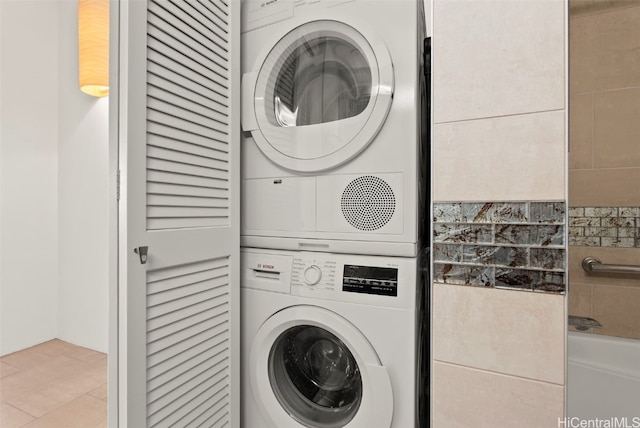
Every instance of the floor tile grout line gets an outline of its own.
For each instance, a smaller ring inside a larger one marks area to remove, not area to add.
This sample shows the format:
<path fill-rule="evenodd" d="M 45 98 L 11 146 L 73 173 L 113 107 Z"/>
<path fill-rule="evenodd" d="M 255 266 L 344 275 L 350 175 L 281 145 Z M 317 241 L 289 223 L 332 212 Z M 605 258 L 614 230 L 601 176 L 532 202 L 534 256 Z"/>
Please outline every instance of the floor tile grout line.
<path fill-rule="evenodd" d="M 3 401 L 2 404 L 6 405 L 15 409 L 34 418 L 34 419 L 38 419 L 38 416 L 34 415 L 23 409 L 7 401 Z"/>

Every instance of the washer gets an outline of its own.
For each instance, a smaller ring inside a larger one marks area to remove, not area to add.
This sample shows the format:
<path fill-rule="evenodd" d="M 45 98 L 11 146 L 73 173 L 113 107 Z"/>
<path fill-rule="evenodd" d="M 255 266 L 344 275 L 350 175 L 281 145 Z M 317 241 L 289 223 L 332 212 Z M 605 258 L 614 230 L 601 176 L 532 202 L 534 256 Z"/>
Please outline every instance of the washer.
<path fill-rule="evenodd" d="M 242 249 L 242 366 L 242 426 L 246 428 L 406 428 L 427 426 L 428 414 L 427 379 L 428 345 L 422 281 L 417 258 L 361 256 L 339 254 L 248 249 Z"/>
<path fill-rule="evenodd" d="M 407 256 L 416 256 L 420 247 L 421 224 L 428 187 L 426 182 L 428 159 L 427 135 L 428 117 L 425 71 L 425 18 L 422 0 L 373 1 L 369 0 L 286 0 L 262 1 L 246 0 L 242 10 L 242 173 L 243 183 L 241 244 L 248 247 Z"/>

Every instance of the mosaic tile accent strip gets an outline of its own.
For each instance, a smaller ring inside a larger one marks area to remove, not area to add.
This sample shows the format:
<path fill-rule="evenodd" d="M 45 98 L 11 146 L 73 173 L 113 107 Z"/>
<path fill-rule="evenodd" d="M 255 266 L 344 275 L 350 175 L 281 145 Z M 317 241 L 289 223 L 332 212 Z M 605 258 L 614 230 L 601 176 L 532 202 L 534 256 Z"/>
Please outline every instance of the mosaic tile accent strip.
<path fill-rule="evenodd" d="M 434 280 L 442 283 L 557 293 L 565 293 L 565 202 L 453 202 L 435 203 L 433 207 L 434 259 Z"/>
<path fill-rule="evenodd" d="M 640 207 L 571 207 L 569 211 L 569 227 L 568 232 L 570 246 L 577 246 L 615 247 L 628 248 L 640 248 Z"/>

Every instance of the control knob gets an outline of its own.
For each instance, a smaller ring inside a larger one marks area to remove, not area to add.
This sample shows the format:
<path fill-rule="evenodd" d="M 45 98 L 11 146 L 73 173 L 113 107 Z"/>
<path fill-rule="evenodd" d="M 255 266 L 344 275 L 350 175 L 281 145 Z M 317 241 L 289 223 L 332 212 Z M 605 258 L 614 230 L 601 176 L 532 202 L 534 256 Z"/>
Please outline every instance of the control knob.
<path fill-rule="evenodd" d="M 320 281 L 322 276 L 322 272 L 320 268 L 316 265 L 311 265 L 305 269 L 304 274 L 304 279 L 306 284 L 311 285 L 315 285 Z"/>

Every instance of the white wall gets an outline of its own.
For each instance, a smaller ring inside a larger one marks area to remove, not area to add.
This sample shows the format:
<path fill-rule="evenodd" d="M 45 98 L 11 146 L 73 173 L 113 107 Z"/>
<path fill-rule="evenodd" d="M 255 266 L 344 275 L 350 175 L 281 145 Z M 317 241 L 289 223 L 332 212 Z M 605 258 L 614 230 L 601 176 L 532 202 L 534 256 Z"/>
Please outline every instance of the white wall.
<path fill-rule="evenodd" d="M 59 290 L 58 337 L 66 341 L 103 352 L 107 352 L 108 338 L 108 107 L 108 97 L 100 99 L 82 93 L 78 88 L 77 27 L 77 1 L 61 1 L 59 20 L 59 57 L 60 61 L 59 94 L 58 191 L 58 228 Z"/>
<path fill-rule="evenodd" d="M 80 92 L 77 85 L 77 2 L 67 0 L 26 1 L 1 0 L 1 80 L 0 217 L 0 356 L 56 337 L 78 345 L 106 352 L 108 341 L 108 99 L 96 99 Z"/>
<path fill-rule="evenodd" d="M 58 159 L 57 151 L 58 131 L 57 111 L 58 107 L 58 4 L 48 1 L 15 1 L 3 0 L 0 4 L 1 12 L 0 37 L 1 76 L 0 101 L 1 107 L 0 150 L 1 177 L 0 202 L 0 245 L 1 249 L 0 270 L 0 355 L 8 353 L 56 337 L 58 305 L 58 211 L 57 193 Z"/>

